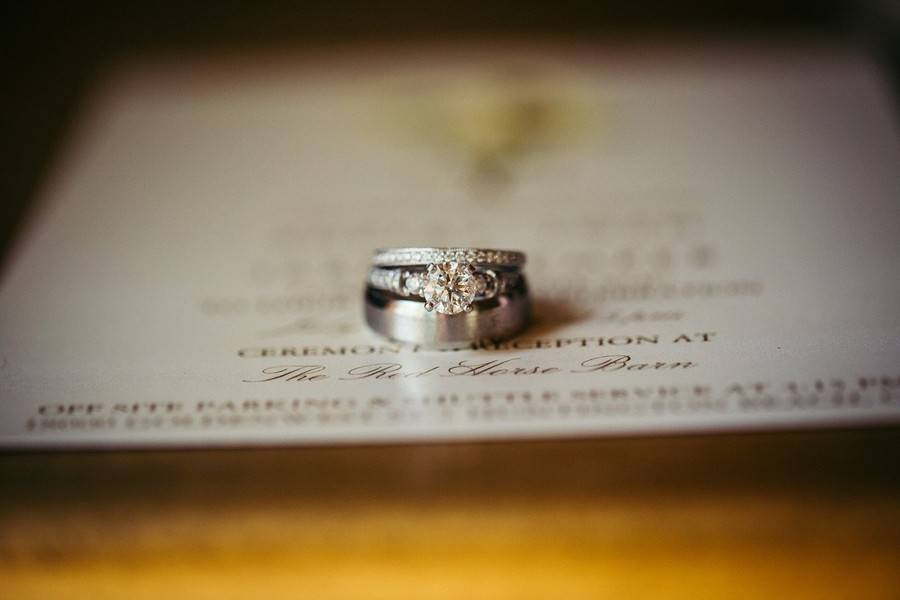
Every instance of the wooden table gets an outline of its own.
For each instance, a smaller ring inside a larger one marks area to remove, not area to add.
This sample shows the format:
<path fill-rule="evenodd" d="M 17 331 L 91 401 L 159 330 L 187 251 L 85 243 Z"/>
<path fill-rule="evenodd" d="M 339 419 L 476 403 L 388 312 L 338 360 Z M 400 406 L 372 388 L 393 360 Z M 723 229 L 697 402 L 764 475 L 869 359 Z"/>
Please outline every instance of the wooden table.
<path fill-rule="evenodd" d="M 0 454 L 0 598 L 547 598 L 899 598 L 900 590 L 900 439 L 896 427 L 864 430 L 466 444 L 92 453 Z"/>

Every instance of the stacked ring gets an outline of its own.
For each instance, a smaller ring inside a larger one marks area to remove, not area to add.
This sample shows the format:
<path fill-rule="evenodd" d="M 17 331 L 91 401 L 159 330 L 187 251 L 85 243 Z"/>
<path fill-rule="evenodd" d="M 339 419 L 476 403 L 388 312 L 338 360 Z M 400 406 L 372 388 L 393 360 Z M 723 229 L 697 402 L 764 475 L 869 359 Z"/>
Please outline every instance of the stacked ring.
<path fill-rule="evenodd" d="M 376 251 L 368 276 L 365 297 L 365 313 L 368 324 L 376 331 L 392 339 L 414 343 L 427 347 L 448 347 L 479 340 L 507 338 L 521 330 L 527 322 L 529 306 L 527 286 L 522 269 L 525 263 L 524 253 L 511 251 L 469 248 L 399 248 Z"/>

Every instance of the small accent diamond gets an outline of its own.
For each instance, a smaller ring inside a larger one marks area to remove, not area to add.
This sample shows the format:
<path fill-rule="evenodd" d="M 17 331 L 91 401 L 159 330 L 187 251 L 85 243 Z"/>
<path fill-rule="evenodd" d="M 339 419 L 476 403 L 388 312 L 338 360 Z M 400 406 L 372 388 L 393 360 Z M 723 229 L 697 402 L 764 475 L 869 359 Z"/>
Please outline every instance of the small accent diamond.
<path fill-rule="evenodd" d="M 420 275 L 416 273 L 406 273 L 405 278 L 404 287 L 406 294 L 414 296 L 420 295 L 423 283 Z"/>
<path fill-rule="evenodd" d="M 492 297 L 496 294 L 498 287 L 498 280 L 496 275 L 493 271 L 476 272 L 475 275 L 476 295 L 488 297 Z"/>

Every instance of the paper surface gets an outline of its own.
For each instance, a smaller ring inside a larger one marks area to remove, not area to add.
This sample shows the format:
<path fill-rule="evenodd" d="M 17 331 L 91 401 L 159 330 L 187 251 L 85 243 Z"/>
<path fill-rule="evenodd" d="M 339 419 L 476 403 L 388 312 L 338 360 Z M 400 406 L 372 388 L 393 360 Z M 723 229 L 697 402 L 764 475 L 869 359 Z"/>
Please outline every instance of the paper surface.
<path fill-rule="evenodd" d="M 121 69 L 97 92 L 47 187 L 31 226 L 7 264 L 0 294 L 0 445 L 7 448 L 193 446 L 489 439 L 834 426 L 900 422 L 900 147 L 896 117 L 878 69 L 860 56 L 839 51 L 618 49 L 529 47 L 372 48 L 294 58 L 213 59 L 185 64 L 134 64 Z M 362 286 L 373 248 L 416 245 L 498 247 L 525 251 L 534 309 L 531 327 L 515 340 L 454 351 L 429 351 L 379 338 L 362 321 Z"/>

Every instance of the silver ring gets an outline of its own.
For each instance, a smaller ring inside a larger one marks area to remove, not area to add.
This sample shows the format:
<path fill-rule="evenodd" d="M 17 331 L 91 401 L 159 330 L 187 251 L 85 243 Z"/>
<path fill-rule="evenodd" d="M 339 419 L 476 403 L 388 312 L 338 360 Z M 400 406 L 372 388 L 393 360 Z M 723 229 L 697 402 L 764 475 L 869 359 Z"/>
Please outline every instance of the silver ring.
<path fill-rule="evenodd" d="M 494 297 L 513 287 L 521 277 L 519 271 L 525 262 L 525 254 L 515 251 L 472 248 L 427 248 L 421 247 L 376 250 L 368 280 L 369 286 L 404 297 L 422 297 L 425 310 L 450 315 L 471 311 L 473 302 Z"/>
<path fill-rule="evenodd" d="M 491 298 L 504 293 L 513 288 L 521 277 L 520 272 L 485 269 L 462 263 L 430 263 L 424 266 L 385 268 L 381 267 L 371 267 L 367 282 L 370 287 L 384 291 L 388 291 L 400 297 L 421 299 L 425 300 L 425 309 L 452 314 L 469 310 L 473 302 Z M 454 278 L 460 297 L 455 305 L 451 301 L 452 297 L 448 294 L 443 296 L 439 293 L 436 286 L 443 280 Z M 468 286 L 472 289 L 471 300 L 464 302 Z"/>
<path fill-rule="evenodd" d="M 438 347 L 485 339 L 503 339 L 521 330 L 527 321 L 528 311 L 527 285 L 521 269 L 525 262 L 525 254 L 514 251 L 471 248 L 397 248 L 376 251 L 367 280 L 366 303 L 366 319 L 370 326 L 387 337 L 431 347 Z"/>
<path fill-rule="evenodd" d="M 372 266 L 388 267 L 422 265 L 430 263 L 453 262 L 464 262 L 472 265 L 491 266 L 506 268 L 522 268 L 526 262 L 524 253 L 516 251 L 489 249 L 472 248 L 408 247 L 377 250 L 372 262 Z"/>
<path fill-rule="evenodd" d="M 417 344 L 426 348 L 449 348 L 484 340 L 499 340 L 508 338 L 522 330 L 527 324 L 529 312 L 529 301 L 525 277 L 520 277 L 516 285 L 506 293 L 475 303 L 470 311 L 452 315 L 426 311 L 421 301 L 399 298 L 386 291 L 368 287 L 365 293 L 365 317 L 368 324 L 373 330 L 390 339 Z"/>

